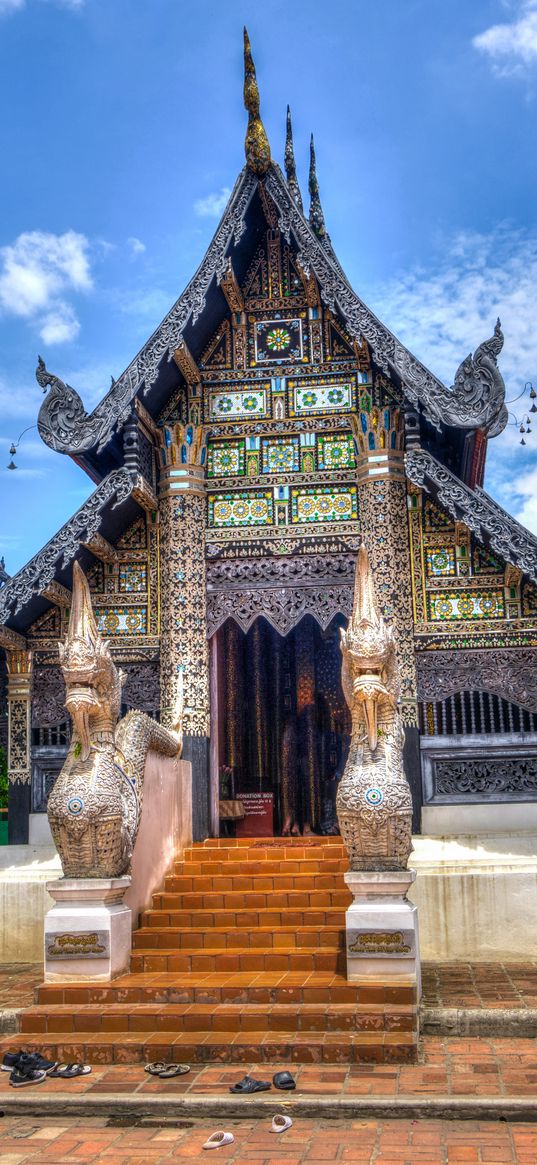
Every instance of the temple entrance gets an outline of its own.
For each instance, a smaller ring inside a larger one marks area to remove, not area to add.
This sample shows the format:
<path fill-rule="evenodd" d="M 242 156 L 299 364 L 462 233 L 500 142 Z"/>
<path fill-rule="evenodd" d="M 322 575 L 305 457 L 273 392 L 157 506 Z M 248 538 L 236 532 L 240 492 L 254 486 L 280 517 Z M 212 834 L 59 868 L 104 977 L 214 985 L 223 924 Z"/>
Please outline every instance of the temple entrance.
<path fill-rule="evenodd" d="M 343 616 L 336 616 L 324 632 L 311 615 L 306 615 L 286 636 L 282 636 L 262 617 L 258 617 L 246 633 L 231 618 L 213 636 L 213 691 L 215 695 L 212 732 L 218 755 L 213 756 L 213 780 L 217 771 L 219 799 L 224 802 L 241 801 L 248 815 L 230 828 L 240 835 L 296 833 L 336 834 L 335 793 L 348 751 L 350 717 L 341 686 L 341 655 L 339 647 L 339 629 L 347 623 Z"/>

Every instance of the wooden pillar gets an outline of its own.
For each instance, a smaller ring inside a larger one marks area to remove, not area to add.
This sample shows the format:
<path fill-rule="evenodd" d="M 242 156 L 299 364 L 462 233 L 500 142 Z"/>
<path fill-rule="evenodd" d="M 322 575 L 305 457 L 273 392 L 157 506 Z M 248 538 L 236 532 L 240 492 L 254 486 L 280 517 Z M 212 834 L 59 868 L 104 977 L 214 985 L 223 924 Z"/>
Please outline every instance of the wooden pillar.
<path fill-rule="evenodd" d="M 160 543 L 161 681 L 162 721 L 169 727 L 177 693 L 178 673 L 182 671 L 184 704 L 183 727 L 183 757 L 192 762 L 193 796 L 193 830 L 195 839 L 202 839 L 210 833 L 209 737 L 210 733 L 209 660 L 206 616 L 205 530 L 205 485 L 206 439 L 201 426 L 176 424 L 162 430 L 159 498 Z"/>
<path fill-rule="evenodd" d="M 27 844 L 29 839 L 29 817 L 31 805 L 31 704 L 32 682 L 32 653 L 24 650 L 6 650 L 6 657 L 8 680 L 8 844 Z"/>

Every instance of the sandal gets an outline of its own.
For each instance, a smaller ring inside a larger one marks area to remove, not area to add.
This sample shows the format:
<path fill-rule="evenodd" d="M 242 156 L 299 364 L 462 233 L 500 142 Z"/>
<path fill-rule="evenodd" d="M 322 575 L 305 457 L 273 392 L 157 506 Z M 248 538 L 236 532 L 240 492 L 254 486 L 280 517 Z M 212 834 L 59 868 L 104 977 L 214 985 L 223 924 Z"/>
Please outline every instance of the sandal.
<path fill-rule="evenodd" d="M 291 1117 L 283 1114 L 277 1114 L 273 1116 L 270 1132 L 279 1133 L 284 1131 L 291 1127 L 293 1123 Z"/>
<path fill-rule="evenodd" d="M 167 1065 L 163 1065 L 162 1070 L 157 1073 L 160 1078 L 164 1079 L 176 1077 L 190 1072 L 190 1066 L 183 1064 L 174 1064 L 172 1063 Z"/>
<path fill-rule="evenodd" d="M 203 1145 L 203 1149 L 213 1149 L 225 1145 L 233 1143 L 235 1138 L 232 1133 L 224 1131 L 220 1131 L 213 1133 Z"/>
<path fill-rule="evenodd" d="M 87 1065 L 72 1063 L 68 1063 L 66 1064 L 60 1064 L 48 1075 L 52 1078 L 64 1078 L 68 1079 L 78 1077 L 78 1076 L 90 1074 L 92 1070 L 91 1066 Z"/>
<path fill-rule="evenodd" d="M 269 1082 L 261 1081 L 256 1080 L 250 1076 L 246 1075 L 241 1081 L 237 1082 L 234 1086 L 230 1087 L 229 1092 L 237 1094 L 249 1094 L 261 1091 L 269 1090 L 271 1086 Z"/>
<path fill-rule="evenodd" d="M 147 1063 L 144 1067 L 144 1071 L 149 1074 L 158 1076 L 167 1066 L 165 1062 L 156 1062 L 152 1063 Z"/>
<path fill-rule="evenodd" d="M 296 1089 L 296 1083 L 291 1074 L 287 1071 L 283 1071 L 275 1074 L 273 1078 L 273 1083 L 275 1087 L 281 1090 L 292 1090 Z"/>

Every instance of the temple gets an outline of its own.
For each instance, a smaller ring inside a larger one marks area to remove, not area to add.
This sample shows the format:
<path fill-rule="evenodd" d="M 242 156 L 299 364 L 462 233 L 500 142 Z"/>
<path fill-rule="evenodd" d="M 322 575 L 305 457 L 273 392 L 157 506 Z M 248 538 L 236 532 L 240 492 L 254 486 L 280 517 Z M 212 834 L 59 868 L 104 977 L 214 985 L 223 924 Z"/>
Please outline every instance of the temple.
<path fill-rule="evenodd" d="M 367 547 L 382 617 L 394 627 L 400 668 L 405 770 L 412 791 L 415 833 L 454 834 L 456 820 L 470 833 L 484 813 L 490 829 L 537 823 L 537 541 L 482 489 L 488 446 L 506 425 L 505 387 L 497 362 L 504 341 L 499 321 L 455 372 L 448 388 L 378 320 L 350 286 L 334 250 L 322 211 L 312 139 L 307 214 L 298 182 L 288 110 L 284 175 L 272 156 L 261 118 L 255 69 L 245 38 L 246 160 L 209 248 L 185 291 L 91 414 L 85 410 L 82 397 L 38 360 L 37 379 L 45 394 L 37 425 L 48 447 L 73 459 L 95 484 L 94 492 L 54 537 L 13 578 L 0 574 L 0 680 L 5 696 L 9 778 L 9 838 L 11 845 L 46 840 L 46 804 L 67 752 L 70 731 L 57 649 L 70 619 L 73 563 L 80 564 L 89 582 L 98 626 L 125 674 L 122 708 L 143 710 L 169 728 L 179 673 L 184 692 L 183 757 L 193 765 L 193 838 L 217 837 L 223 828 L 246 834 L 337 833 L 336 792 L 349 742 L 349 714 L 341 686 L 340 632 L 352 611 L 355 559 L 362 541 Z M 240 803 L 247 817 L 234 821 L 232 806 Z"/>

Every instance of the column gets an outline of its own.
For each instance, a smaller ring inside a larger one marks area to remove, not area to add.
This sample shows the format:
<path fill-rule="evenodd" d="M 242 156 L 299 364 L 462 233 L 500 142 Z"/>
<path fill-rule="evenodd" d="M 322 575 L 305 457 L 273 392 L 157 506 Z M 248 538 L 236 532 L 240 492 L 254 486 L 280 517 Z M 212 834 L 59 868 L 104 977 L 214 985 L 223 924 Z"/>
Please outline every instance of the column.
<path fill-rule="evenodd" d="M 170 726 L 176 699 L 179 672 L 182 672 L 184 703 L 183 726 L 183 758 L 192 762 L 193 833 L 195 841 L 208 836 L 210 831 L 209 753 L 210 719 L 209 657 L 206 626 L 205 509 L 206 438 L 201 426 L 177 423 L 162 430 L 159 499 L 160 547 L 160 657 L 162 722 Z"/>
<path fill-rule="evenodd" d="M 374 407 L 352 419 L 357 459 L 358 504 L 362 537 L 367 549 L 373 571 L 376 594 L 384 617 L 394 621 L 401 678 L 401 709 L 405 730 L 404 762 L 406 775 L 412 791 L 414 810 L 413 831 L 419 830 L 422 797 L 414 636 L 413 598 L 408 523 L 407 493 L 404 463 L 404 443 L 403 420 L 399 409 L 392 407 Z"/>
<path fill-rule="evenodd" d="M 9 844 L 27 844 L 29 839 L 29 817 L 31 805 L 31 700 L 32 678 L 32 653 L 24 650 L 6 650 L 8 681 L 8 839 Z"/>

